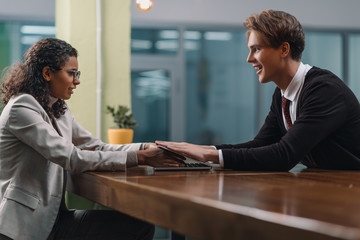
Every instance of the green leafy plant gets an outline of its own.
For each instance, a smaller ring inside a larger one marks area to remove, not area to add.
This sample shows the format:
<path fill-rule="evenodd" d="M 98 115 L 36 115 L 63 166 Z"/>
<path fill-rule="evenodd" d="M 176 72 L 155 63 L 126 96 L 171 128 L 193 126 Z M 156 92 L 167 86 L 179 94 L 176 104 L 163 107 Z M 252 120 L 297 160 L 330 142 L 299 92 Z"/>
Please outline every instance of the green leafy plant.
<path fill-rule="evenodd" d="M 137 123 L 133 117 L 132 113 L 128 111 L 131 110 L 127 107 L 122 105 L 118 105 L 117 108 L 109 106 L 107 106 L 107 113 L 112 115 L 114 123 L 115 123 L 118 128 L 128 128 L 133 129 L 136 125 L 137 127 Z"/>

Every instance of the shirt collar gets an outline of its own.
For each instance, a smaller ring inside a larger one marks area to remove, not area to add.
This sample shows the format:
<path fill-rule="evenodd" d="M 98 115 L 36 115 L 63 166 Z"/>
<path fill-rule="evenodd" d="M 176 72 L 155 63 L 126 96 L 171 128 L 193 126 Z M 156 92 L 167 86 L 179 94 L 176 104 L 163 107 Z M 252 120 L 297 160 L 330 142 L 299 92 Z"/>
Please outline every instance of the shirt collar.
<path fill-rule="evenodd" d="M 308 71 L 311 67 L 308 65 L 304 65 L 301 61 L 297 71 L 295 75 L 288 86 L 284 93 L 282 93 L 283 97 L 287 98 L 288 100 L 293 101 L 295 100 L 296 96 L 300 90 L 303 83 L 305 79 L 305 77 Z"/>

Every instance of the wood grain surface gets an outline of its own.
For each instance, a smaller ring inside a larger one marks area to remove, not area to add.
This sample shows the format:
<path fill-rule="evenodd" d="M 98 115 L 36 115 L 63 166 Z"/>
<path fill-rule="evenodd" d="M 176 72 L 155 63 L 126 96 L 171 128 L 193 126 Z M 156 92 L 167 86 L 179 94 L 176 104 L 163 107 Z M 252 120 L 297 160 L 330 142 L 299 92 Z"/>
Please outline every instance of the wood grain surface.
<path fill-rule="evenodd" d="M 103 205 L 138 218 L 172 230 L 198 240 L 229 239 L 360 239 L 360 171 L 340 171 L 308 169 L 298 166 L 289 172 L 252 172 L 230 171 L 182 171 L 156 172 L 150 167 L 138 167 L 130 169 L 126 172 L 89 172 L 70 176 L 68 183 L 68 190 Z"/>

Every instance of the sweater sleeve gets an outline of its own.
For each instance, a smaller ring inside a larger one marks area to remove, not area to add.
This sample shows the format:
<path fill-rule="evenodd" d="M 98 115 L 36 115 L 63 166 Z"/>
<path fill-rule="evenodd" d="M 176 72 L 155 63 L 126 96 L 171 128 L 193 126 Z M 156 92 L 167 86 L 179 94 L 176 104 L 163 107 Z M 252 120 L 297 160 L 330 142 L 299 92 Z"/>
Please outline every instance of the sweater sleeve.
<path fill-rule="evenodd" d="M 344 85 L 340 84 L 336 81 L 328 81 L 332 79 L 320 76 L 302 89 L 302 95 L 299 99 L 297 120 L 294 123 L 292 128 L 282 137 L 278 141 L 271 144 L 258 147 L 243 148 L 237 149 L 223 149 L 224 163 L 224 167 L 227 168 L 242 170 L 279 170 L 286 171 L 290 169 L 294 166 L 322 141 L 346 123 L 346 117 L 348 113 L 348 109 L 346 106 L 346 99 L 344 95 Z M 270 135 L 261 133 L 261 140 L 264 136 L 271 138 Z M 277 115 L 278 119 L 282 115 Z M 272 133 L 270 131 L 264 133 Z M 279 136 L 279 134 L 274 135 Z"/>

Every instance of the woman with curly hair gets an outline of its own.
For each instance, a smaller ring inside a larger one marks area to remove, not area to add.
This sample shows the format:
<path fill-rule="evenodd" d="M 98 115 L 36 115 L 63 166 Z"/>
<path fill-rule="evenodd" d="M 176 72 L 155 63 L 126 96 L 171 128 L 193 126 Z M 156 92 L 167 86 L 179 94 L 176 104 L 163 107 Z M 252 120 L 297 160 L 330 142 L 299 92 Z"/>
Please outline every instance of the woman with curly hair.
<path fill-rule="evenodd" d="M 68 210 L 64 203 L 64 195 L 66 183 L 66 171 L 71 173 L 92 170 L 124 170 L 129 167 L 140 165 L 165 166 L 172 166 L 180 164 L 165 155 L 163 151 L 149 143 L 137 143 L 121 145 L 106 144 L 95 138 L 78 124 L 71 114 L 64 100 L 69 99 L 79 83 L 80 71 L 78 71 L 77 50 L 64 41 L 52 38 L 46 38 L 34 44 L 26 53 L 24 63 L 19 63 L 10 68 L 4 76 L 1 90 L 4 107 L 0 120 L 0 239 L 152 239 L 154 226 L 115 211 L 95 210 Z"/>

